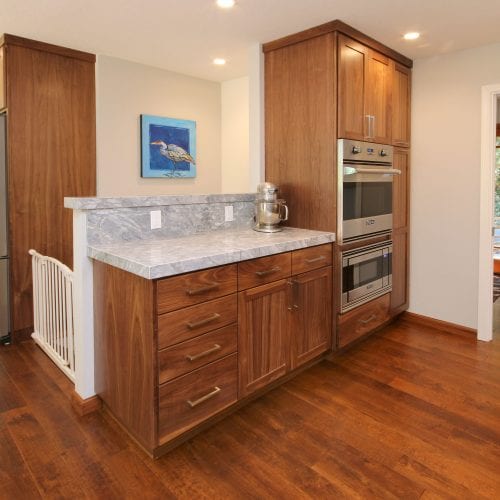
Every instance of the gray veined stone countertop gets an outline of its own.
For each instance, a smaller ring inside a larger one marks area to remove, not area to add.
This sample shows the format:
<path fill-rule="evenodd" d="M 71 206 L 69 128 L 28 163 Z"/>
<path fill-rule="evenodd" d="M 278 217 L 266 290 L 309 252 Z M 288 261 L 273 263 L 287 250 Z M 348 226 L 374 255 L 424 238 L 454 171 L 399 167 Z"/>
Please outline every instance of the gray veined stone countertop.
<path fill-rule="evenodd" d="M 89 257 L 125 270 L 148 279 L 155 279 L 216 266 L 313 246 L 336 241 L 333 233 L 285 227 L 281 232 L 267 234 L 249 229 L 214 231 L 187 236 L 152 240 L 140 240 L 102 245 L 88 246 Z"/>

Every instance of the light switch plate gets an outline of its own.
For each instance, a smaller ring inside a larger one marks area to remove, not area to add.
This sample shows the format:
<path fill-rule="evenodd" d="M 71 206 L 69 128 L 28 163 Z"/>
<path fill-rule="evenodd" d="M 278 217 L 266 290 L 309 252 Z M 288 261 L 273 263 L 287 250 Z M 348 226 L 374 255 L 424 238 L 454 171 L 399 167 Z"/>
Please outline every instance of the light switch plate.
<path fill-rule="evenodd" d="M 158 229 L 162 227 L 161 212 L 160 210 L 156 210 L 154 211 L 150 211 L 151 230 L 152 229 Z"/>
<path fill-rule="evenodd" d="M 234 219 L 233 206 L 231 205 L 227 206 L 225 206 L 225 221 L 228 222 L 234 221 Z"/>

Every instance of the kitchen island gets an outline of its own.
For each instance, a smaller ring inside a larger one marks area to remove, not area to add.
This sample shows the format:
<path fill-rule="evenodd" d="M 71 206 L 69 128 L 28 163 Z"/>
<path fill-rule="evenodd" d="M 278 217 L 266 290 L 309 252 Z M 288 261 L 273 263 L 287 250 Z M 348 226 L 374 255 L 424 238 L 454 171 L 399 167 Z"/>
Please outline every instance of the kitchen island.
<path fill-rule="evenodd" d="M 142 206 L 115 207 L 100 207 L 87 219 L 87 253 L 93 262 L 95 365 L 95 390 L 110 413 L 151 456 L 158 456 L 242 405 L 326 356 L 332 348 L 332 263 L 334 234 L 293 228 L 269 235 L 251 230 L 253 202 L 249 194 L 222 199 L 214 197 L 196 204 L 175 201 L 175 205 L 158 206 L 158 200 Z M 153 209 L 162 211 L 162 231 L 150 230 L 148 214 Z M 236 219 L 229 224 L 219 217 L 228 203 L 235 205 Z"/>

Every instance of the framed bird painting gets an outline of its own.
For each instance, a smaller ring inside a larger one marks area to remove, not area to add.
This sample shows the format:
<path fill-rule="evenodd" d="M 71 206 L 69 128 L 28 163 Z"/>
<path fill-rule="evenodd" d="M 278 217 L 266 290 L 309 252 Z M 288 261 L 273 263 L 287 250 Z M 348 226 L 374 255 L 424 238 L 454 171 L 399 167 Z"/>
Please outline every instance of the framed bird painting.
<path fill-rule="evenodd" d="M 141 115 L 141 177 L 146 178 L 191 178 L 196 177 L 196 122 L 189 120 L 185 120 L 147 115 Z"/>

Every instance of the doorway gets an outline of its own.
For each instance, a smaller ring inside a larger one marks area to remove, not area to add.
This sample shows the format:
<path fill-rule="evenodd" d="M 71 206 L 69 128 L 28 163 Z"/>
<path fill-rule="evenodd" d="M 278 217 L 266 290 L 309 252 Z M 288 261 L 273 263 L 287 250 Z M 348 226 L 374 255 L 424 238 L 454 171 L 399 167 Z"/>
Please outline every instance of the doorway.
<path fill-rule="evenodd" d="M 489 341 L 493 339 L 493 330 L 495 305 L 497 301 L 494 302 L 494 254 L 496 210 L 497 123 L 500 119 L 497 119 L 497 109 L 500 96 L 500 84 L 483 86 L 482 91 L 481 134 L 481 161 L 480 184 L 479 258 L 478 301 L 478 325 L 477 336 L 478 340 Z M 500 230 L 499 232 L 499 245 L 500 243 Z"/>

